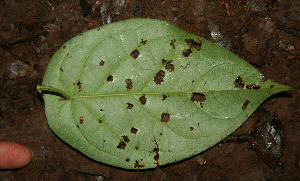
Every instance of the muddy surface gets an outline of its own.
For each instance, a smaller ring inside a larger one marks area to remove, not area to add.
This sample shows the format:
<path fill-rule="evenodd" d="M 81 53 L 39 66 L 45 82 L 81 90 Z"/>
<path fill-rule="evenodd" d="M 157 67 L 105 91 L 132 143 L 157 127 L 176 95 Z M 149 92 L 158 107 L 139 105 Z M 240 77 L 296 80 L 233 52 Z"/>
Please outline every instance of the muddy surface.
<path fill-rule="evenodd" d="M 0 78 L 0 140 L 15 141 L 26 145 L 32 149 L 34 153 L 33 161 L 27 167 L 17 170 L 0 171 L 0 180 L 148 180 L 300 180 L 300 159 L 299 87 L 300 13 L 300 2 L 296 0 L 230 1 L 214 1 L 204 0 L 190 1 L 186 0 L 182 1 L 175 0 L 169 1 L 145 0 L 138 1 L 122 0 L 86 1 L 82 0 L 72 1 L 68 0 L 62 1 L 51 0 L 45 1 L 30 1 L 2 0 L 0 4 L 0 62 L 1 67 Z M 234 135 L 248 134 L 253 122 L 260 118 L 262 113 L 275 115 L 281 122 L 285 135 L 283 153 L 276 168 L 271 169 L 256 151 L 252 150 L 249 142 L 219 144 L 198 155 L 175 164 L 157 169 L 144 171 L 129 171 L 116 168 L 91 160 L 70 147 L 52 133 L 47 124 L 44 111 L 44 105 L 41 97 L 36 90 L 36 85 L 41 83 L 46 68 L 53 54 L 69 39 L 87 30 L 112 22 L 137 17 L 161 19 L 172 23 L 183 29 L 203 37 L 215 43 L 228 49 L 244 59 L 264 74 L 266 78 L 285 85 L 292 86 L 294 90 L 272 96 L 262 105 Z"/>

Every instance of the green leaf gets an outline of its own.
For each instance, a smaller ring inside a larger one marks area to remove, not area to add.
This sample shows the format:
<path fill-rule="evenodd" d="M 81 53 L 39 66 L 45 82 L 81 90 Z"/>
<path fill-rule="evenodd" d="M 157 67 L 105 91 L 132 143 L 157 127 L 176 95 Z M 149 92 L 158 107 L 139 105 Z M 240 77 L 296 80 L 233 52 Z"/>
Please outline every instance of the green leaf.
<path fill-rule="evenodd" d="M 261 103 L 271 95 L 291 88 L 264 79 L 261 73 L 236 55 L 200 37 L 185 31 L 165 21 L 150 19 L 129 19 L 100 27 L 83 33 L 73 38 L 63 45 L 55 54 L 47 67 L 42 86 L 38 86 L 39 91 L 44 90 L 44 96 L 47 120 L 50 127 L 61 139 L 86 155 L 98 161 L 111 165 L 128 169 L 145 169 L 167 164 L 185 159 L 201 152 L 211 147 L 240 127 Z"/>

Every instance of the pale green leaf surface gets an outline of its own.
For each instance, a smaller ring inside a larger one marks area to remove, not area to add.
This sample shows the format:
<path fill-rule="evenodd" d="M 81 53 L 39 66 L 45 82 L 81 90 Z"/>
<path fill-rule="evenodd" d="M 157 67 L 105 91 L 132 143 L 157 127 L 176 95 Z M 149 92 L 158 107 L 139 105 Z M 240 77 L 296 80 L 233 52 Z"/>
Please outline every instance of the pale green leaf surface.
<path fill-rule="evenodd" d="M 86 155 L 98 161 L 111 165 L 128 169 L 147 169 L 181 160 L 199 153 L 214 145 L 240 127 L 260 104 L 271 95 L 291 88 L 263 79 L 263 75 L 246 62 L 232 53 L 200 37 L 185 31 L 165 21 L 149 19 L 131 19 L 114 23 L 82 33 L 65 43 L 55 54 L 48 65 L 42 85 L 54 87 L 63 91 L 71 97 L 66 100 L 61 100 L 59 95 L 49 94 L 44 94 L 47 120 L 51 129 L 63 140 Z M 185 41 L 190 39 L 197 41 L 202 41 L 201 50 L 197 50 Z M 160 70 L 165 72 L 164 81 L 159 84 L 154 82 L 154 78 Z M 193 93 L 200 93 L 206 97 L 201 103 L 192 100 Z M 235 88 L 235 82 L 238 77 L 245 83 L 244 88 Z M 168 122 L 161 122 L 162 114 L 167 114 L 171 117 Z M 166 65 L 168 61 L 175 67 L 173 71 L 168 71 Z M 132 89 L 127 89 L 126 79 L 132 79 Z M 254 84 L 259 85 L 260 89 L 249 89 L 245 86 Z M 130 55 L 134 50 L 138 50 L 140 54 L 136 59 Z M 192 52 L 188 57 L 184 56 L 182 52 L 191 48 Z M 141 104 L 140 99 L 144 95 L 146 99 L 146 104 Z M 113 81 L 107 81 L 109 75 L 113 76 Z M 125 149 L 118 148 L 122 142 Z M 132 108 L 128 109 L 128 103 L 133 104 Z M 162 59 L 167 61 L 163 64 Z M 102 60 L 104 65 L 100 66 Z M 133 127 L 137 132 L 132 131 Z"/>

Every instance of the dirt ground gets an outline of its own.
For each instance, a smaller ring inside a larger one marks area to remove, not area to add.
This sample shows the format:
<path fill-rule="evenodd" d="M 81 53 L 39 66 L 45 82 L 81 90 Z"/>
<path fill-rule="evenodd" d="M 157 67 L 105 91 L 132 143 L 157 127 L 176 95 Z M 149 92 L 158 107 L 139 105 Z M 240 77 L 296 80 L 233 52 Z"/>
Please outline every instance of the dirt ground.
<path fill-rule="evenodd" d="M 23 180 L 121 180 L 260 180 L 300 180 L 300 138 L 299 105 L 300 99 L 299 84 L 300 26 L 300 2 L 296 0 L 246 0 L 229 0 L 225 1 L 207 0 L 172 0 L 168 1 L 148 0 L 135 1 L 131 0 L 105 0 L 101 1 L 67 0 L 63 1 L 59 0 L 38 1 L 34 0 L 23 1 L 19 0 L 0 0 L 0 60 L 1 64 L 0 81 L 0 139 L 18 142 L 26 145 L 32 149 L 34 153 L 33 161 L 26 167 L 21 169 L 0 171 L 0 181 Z M 219 144 L 196 156 L 177 163 L 152 170 L 138 171 L 130 171 L 112 167 L 92 160 L 73 149 L 57 137 L 48 127 L 44 111 L 44 105 L 41 97 L 36 90 L 36 85 L 41 83 L 44 73 L 51 58 L 61 45 L 73 37 L 85 31 L 108 23 L 136 17 L 161 19 L 170 22 L 183 29 L 203 37 L 228 49 L 256 67 L 266 78 L 281 84 L 292 86 L 293 90 L 273 96 L 264 103 L 247 121 L 243 126 L 233 134 L 248 134 L 251 124 L 263 114 L 273 114 L 281 121 L 285 134 L 285 143 L 283 152 L 278 165 L 275 169 L 271 169 L 268 164 L 262 160 L 257 152 L 252 149 L 249 142 L 243 142 L 239 143 L 231 142 Z"/>

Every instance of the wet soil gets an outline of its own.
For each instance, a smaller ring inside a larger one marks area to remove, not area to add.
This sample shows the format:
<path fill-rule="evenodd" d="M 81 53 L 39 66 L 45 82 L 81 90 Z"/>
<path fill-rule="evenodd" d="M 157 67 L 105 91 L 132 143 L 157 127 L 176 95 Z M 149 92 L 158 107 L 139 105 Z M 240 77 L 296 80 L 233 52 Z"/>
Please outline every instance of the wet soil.
<path fill-rule="evenodd" d="M 0 78 L 0 140 L 15 141 L 26 145 L 32 149 L 34 153 L 33 161 L 27 167 L 17 170 L 0 171 L 0 180 L 143 180 L 300 180 L 300 135 L 299 108 L 300 96 L 299 87 L 300 13 L 300 2 L 296 0 L 228 1 L 200 0 L 194 1 L 182 0 L 161 1 L 155 0 L 144 0 L 138 1 L 126 0 L 107 0 L 101 1 L 67 0 L 30 1 L 2 0 L 0 4 L 0 63 L 1 67 Z M 259 120 L 259 113 L 274 114 L 281 121 L 285 134 L 285 146 L 277 168 L 271 169 L 250 146 L 249 142 L 219 144 L 198 155 L 175 164 L 153 170 L 141 171 L 129 171 L 116 168 L 91 160 L 70 147 L 52 133 L 46 122 L 43 100 L 36 90 L 36 85 L 41 83 L 46 68 L 53 54 L 69 39 L 87 30 L 98 27 L 104 24 L 137 17 L 162 19 L 178 26 L 183 29 L 203 37 L 230 50 L 250 63 L 264 74 L 266 78 L 284 85 L 292 86 L 294 90 L 272 96 L 250 117 L 246 123 L 233 134 L 247 134 L 253 121 Z"/>

